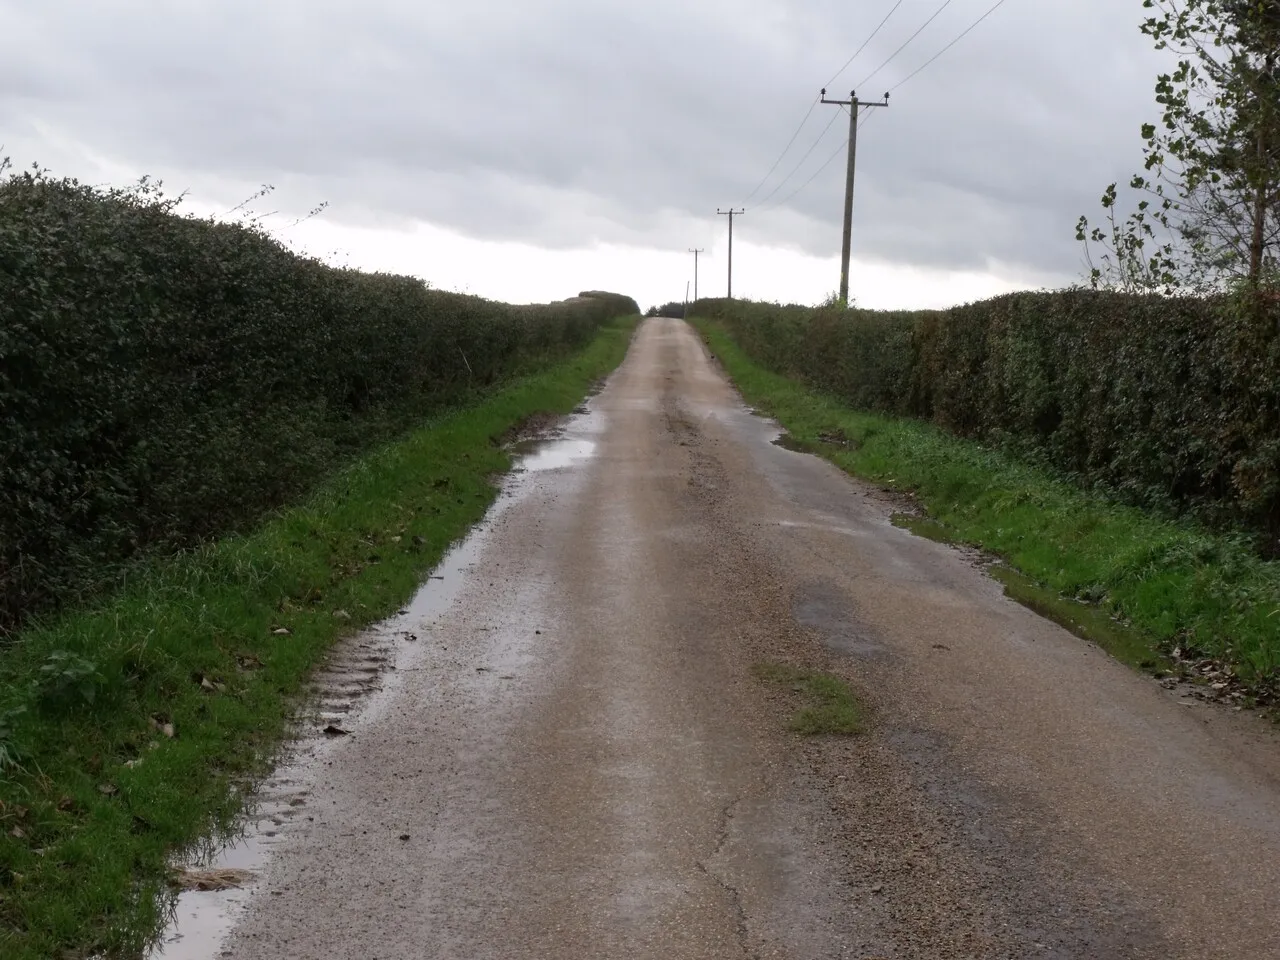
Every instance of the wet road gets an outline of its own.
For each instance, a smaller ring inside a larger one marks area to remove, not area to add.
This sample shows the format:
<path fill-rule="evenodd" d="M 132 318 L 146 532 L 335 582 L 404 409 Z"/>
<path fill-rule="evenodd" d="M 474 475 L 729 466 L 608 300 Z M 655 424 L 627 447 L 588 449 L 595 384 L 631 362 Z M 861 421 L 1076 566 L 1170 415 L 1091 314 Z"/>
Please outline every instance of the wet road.
<path fill-rule="evenodd" d="M 215 956 L 308 960 L 696 958 L 1280 958 L 1280 746 L 1269 727 L 1249 717 L 1184 702 L 1014 603 L 963 554 L 890 526 L 891 504 L 822 461 L 771 444 L 777 430 L 745 410 L 692 331 L 677 320 L 646 321 L 624 365 L 541 461 L 534 458 L 436 593 L 396 623 L 415 638 L 395 648 L 392 679 L 349 727 L 353 735 L 327 743 L 295 771 L 299 811 Z M 789 694 L 753 679 L 753 664 L 780 661 L 839 672 L 859 692 L 871 716 L 870 731 L 856 739 L 801 739 L 788 732 Z"/>

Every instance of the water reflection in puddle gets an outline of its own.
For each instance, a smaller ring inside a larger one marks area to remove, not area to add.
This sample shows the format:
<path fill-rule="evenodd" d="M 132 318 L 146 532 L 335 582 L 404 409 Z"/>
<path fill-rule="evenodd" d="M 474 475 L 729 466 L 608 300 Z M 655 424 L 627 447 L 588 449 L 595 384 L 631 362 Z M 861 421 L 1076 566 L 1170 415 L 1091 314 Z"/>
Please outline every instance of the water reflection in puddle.
<path fill-rule="evenodd" d="M 583 439 L 560 439 L 544 443 L 537 452 L 524 457 L 518 465 L 518 469 L 534 472 L 558 469 L 573 466 L 582 461 L 590 458 L 594 453 L 596 446 L 595 441 Z"/>
<path fill-rule="evenodd" d="M 157 960 L 202 960 L 215 955 L 217 947 L 230 931 L 238 908 L 250 895 L 250 889 L 231 888 L 226 890 L 185 892 L 178 897 L 172 919 L 159 944 L 148 956 Z M 260 870 L 268 855 L 266 844 L 272 839 L 257 821 L 247 825 L 248 832 L 219 850 L 209 865 L 221 869 L 242 869 L 255 873 Z"/>

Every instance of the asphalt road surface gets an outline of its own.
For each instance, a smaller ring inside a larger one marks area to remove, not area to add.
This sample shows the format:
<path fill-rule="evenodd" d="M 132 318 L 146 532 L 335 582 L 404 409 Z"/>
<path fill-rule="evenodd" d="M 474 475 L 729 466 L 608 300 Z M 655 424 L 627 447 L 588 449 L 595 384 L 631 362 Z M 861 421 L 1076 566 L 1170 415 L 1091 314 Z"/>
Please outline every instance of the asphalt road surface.
<path fill-rule="evenodd" d="M 773 445 L 778 430 L 746 410 L 694 332 L 680 321 L 653 318 L 642 325 L 625 363 L 559 440 L 528 460 L 444 594 L 408 615 L 414 635 L 377 700 L 314 760 L 299 817 L 277 846 L 218 956 L 271 960 L 380 960 L 858 958 L 1280 958 L 1280 748 L 1273 728 L 1257 718 L 1182 699 L 1007 599 L 971 556 L 891 526 L 892 502 L 823 461 Z M 867 707 L 869 730 L 856 738 L 802 738 L 788 730 L 795 694 L 755 679 L 753 665 L 781 661 L 845 676 Z"/>

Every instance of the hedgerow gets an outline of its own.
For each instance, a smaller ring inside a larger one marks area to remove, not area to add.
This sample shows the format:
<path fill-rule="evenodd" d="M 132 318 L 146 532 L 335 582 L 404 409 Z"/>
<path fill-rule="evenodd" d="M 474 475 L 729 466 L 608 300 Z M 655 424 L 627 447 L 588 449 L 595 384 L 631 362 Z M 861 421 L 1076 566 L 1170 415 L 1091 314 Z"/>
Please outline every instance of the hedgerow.
<path fill-rule="evenodd" d="M 348 457 L 477 392 L 585 344 L 605 320 L 639 310 L 629 297 L 594 293 L 544 306 L 512 306 L 430 289 L 418 279 L 333 268 L 295 253 L 255 227 L 182 216 L 155 189 L 103 190 L 30 171 L 0 181 L 0 634 L 30 615 L 101 589 L 143 552 L 181 548 L 245 526 L 296 495 Z"/>
<path fill-rule="evenodd" d="M 1239 297 L 1175 298 L 1070 290 L 1010 295 L 940 311 L 890 312 L 799 307 L 724 300 L 700 300 L 697 315 L 720 320 L 755 360 L 859 407 L 929 420 L 958 435 L 993 442 L 1088 484 L 1103 484 L 1131 503 L 1193 512 L 1213 522 L 1242 525 L 1257 535 L 1265 552 L 1274 554 L 1280 547 L 1280 309 L 1274 303 Z"/>

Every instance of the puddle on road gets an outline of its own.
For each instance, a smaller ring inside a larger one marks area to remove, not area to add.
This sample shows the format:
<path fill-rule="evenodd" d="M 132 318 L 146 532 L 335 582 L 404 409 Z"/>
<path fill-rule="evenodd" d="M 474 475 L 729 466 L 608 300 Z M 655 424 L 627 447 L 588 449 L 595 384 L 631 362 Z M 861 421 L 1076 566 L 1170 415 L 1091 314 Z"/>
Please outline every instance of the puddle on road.
<path fill-rule="evenodd" d="M 525 457 L 519 462 L 517 469 L 532 472 L 553 470 L 573 466 L 593 456 L 597 444 L 593 440 L 568 438 L 545 441 L 537 451 Z"/>
<path fill-rule="evenodd" d="M 536 487 L 548 471 L 579 466 L 594 455 L 603 423 L 599 415 L 589 411 L 571 417 L 552 438 L 517 445 L 518 457 L 500 495 L 482 521 L 448 552 L 408 604 L 393 617 L 337 644 L 310 683 L 311 694 L 297 719 L 294 736 L 273 773 L 258 786 L 254 802 L 242 821 L 240 834 L 182 865 L 202 870 L 244 870 L 253 877 L 244 887 L 213 891 L 188 890 L 177 895 L 170 921 L 146 960 L 216 960 L 224 943 L 277 845 L 312 819 L 308 811 L 309 783 L 333 742 L 345 739 L 341 733 L 326 735 L 325 728 L 351 731 L 374 718 L 392 699 L 399 677 L 413 670 L 428 655 L 427 644 L 419 642 L 417 633 L 427 623 L 448 612 L 464 585 L 469 571 L 481 555 L 497 519 Z"/>
<path fill-rule="evenodd" d="M 149 957 L 182 960 L 214 956 L 217 947 L 229 932 L 237 909 L 249 896 L 249 889 L 231 888 L 220 891 L 191 891 L 180 894 L 175 905 L 173 917 L 158 947 L 150 953 Z M 255 820 L 246 825 L 247 832 L 220 850 L 212 860 L 199 866 L 220 869 L 241 869 L 256 873 L 267 857 L 267 844 L 271 839 L 261 823 Z"/>
<path fill-rule="evenodd" d="M 513 473 L 524 472 L 538 473 L 573 467 L 578 465 L 594 456 L 597 446 L 596 436 L 602 431 L 602 422 L 599 416 L 588 408 L 572 417 L 548 436 L 519 441 L 511 446 L 510 450 L 519 457 L 513 468 Z"/>

